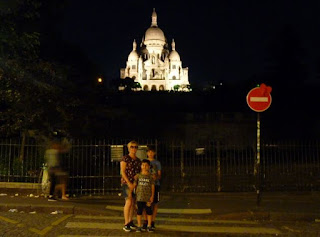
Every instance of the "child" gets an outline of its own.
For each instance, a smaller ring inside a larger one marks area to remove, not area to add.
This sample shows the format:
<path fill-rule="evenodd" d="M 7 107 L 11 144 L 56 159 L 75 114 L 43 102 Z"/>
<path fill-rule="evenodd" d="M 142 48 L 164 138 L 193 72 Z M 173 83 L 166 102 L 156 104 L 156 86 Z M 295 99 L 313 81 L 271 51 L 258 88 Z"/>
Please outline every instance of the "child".
<path fill-rule="evenodd" d="M 141 232 L 142 228 L 141 222 L 142 216 L 143 211 L 145 210 L 147 214 L 148 224 L 147 228 L 148 232 L 153 232 L 153 228 L 151 228 L 152 216 L 152 210 L 151 205 L 153 201 L 155 188 L 153 176 L 150 172 L 150 161 L 146 159 L 142 160 L 141 168 L 141 172 L 134 177 L 134 186 L 136 189 L 136 197 L 138 209 L 137 212 L 137 217 L 138 227 L 136 230 L 137 232 Z"/>
<path fill-rule="evenodd" d="M 152 217 L 152 221 L 151 225 L 152 229 L 155 229 L 155 220 L 157 213 L 158 207 L 158 203 L 160 200 L 160 192 L 159 194 L 160 189 L 161 169 L 161 163 L 157 160 L 155 159 L 156 151 L 154 146 L 148 146 L 147 153 L 148 160 L 150 161 L 151 167 L 151 174 L 153 175 L 155 182 L 155 188 L 154 197 L 152 205 L 153 216 Z"/>

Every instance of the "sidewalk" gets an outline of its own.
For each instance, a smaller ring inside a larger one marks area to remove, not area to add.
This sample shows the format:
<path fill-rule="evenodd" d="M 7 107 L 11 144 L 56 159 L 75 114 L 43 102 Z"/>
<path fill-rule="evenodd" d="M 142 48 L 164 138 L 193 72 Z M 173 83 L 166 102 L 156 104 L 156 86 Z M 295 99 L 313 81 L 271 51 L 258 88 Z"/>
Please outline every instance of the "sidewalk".
<path fill-rule="evenodd" d="M 191 193 L 162 193 L 161 200 L 159 204 L 159 217 L 175 218 L 180 217 L 194 219 L 199 218 L 213 220 L 270 220 L 293 221 L 320 221 L 320 192 L 307 192 L 303 193 L 289 192 L 272 192 L 268 193 L 262 193 L 260 206 L 256 206 L 256 193 L 203 193 L 199 194 Z M 20 194 L 16 196 L 13 194 L 6 194 L 4 190 L 0 190 L 0 211 L 5 212 L 10 211 L 14 212 L 37 213 L 61 213 L 66 214 L 89 215 L 123 216 L 124 199 L 116 194 L 103 196 L 85 196 L 77 198 L 71 198 L 67 201 L 62 201 L 50 202 L 46 198 L 35 195 Z"/>

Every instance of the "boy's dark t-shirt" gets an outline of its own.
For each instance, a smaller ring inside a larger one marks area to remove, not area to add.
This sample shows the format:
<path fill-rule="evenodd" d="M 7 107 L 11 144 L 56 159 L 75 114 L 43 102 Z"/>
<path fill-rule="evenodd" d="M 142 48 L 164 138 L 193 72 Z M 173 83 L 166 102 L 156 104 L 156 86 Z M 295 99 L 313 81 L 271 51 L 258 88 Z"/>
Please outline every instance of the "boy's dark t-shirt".
<path fill-rule="evenodd" d="M 151 173 L 156 176 L 155 186 L 156 185 L 160 186 L 160 181 L 158 175 L 158 171 L 161 171 L 161 163 L 157 160 L 152 160 L 151 162 L 150 160 L 151 166 L 150 173 Z"/>
<path fill-rule="evenodd" d="M 149 202 L 152 194 L 152 185 L 154 184 L 154 180 L 152 175 L 150 172 L 148 175 L 140 174 L 142 173 L 138 174 L 136 179 L 135 182 L 137 183 L 136 194 L 137 201 L 142 202 Z"/>

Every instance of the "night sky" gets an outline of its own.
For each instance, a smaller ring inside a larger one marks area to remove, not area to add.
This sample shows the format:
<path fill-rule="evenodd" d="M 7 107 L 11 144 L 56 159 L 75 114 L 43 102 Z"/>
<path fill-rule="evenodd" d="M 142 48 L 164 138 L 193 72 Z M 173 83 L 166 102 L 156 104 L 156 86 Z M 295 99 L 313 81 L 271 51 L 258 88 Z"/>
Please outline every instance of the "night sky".
<path fill-rule="evenodd" d="M 201 82 L 214 80 L 219 81 L 238 82 L 249 78 L 256 74 L 263 73 L 265 69 L 265 61 L 267 57 L 269 44 L 285 26 L 290 26 L 301 41 L 301 45 L 305 52 L 305 56 L 302 60 L 307 63 L 310 74 L 309 80 L 314 80 L 316 61 L 319 57 L 320 27 L 320 1 L 310 1 L 306 0 L 300 1 L 285 0 L 233 1 L 217 0 L 210 3 L 199 1 L 188 3 L 184 1 L 108 1 L 94 0 L 90 1 L 78 0 L 70 0 L 64 14 L 62 21 L 57 25 L 64 39 L 76 44 L 82 48 L 91 60 L 100 65 L 108 79 L 119 78 L 119 69 L 125 66 L 127 58 L 132 49 L 132 43 L 135 38 L 139 46 L 146 30 L 150 27 L 152 11 L 155 7 L 158 17 L 158 26 L 163 30 L 171 49 L 171 42 L 173 37 L 176 43 L 176 49 L 180 56 L 184 67 L 189 67 L 189 80 L 191 84 Z"/>

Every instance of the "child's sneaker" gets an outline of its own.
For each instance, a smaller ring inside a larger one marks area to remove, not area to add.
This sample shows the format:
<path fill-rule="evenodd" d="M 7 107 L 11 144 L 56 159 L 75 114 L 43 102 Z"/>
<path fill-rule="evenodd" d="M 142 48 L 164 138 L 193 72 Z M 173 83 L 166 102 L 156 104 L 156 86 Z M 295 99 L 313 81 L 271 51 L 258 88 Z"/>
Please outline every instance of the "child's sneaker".
<path fill-rule="evenodd" d="M 132 230 L 136 230 L 137 226 L 132 222 L 134 221 L 132 221 L 128 223 L 128 225 Z"/>
<path fill-rule="evenodd" d="M 144 222 L 142 227 L 142 231 L 147 231 L 147 222 Z"/>
<path fill-rule="evenodd" d="M 127 224 L 128 225 L 124 225 L 123 230 L 126 232 L 130 232 L 131 230 L 130 226 Z"/>
<path fill-rule="evenodd" d="M 57 199 L 53 196 L 49 196 L 48 201 L 57 201 Z"/>
<path fill-rule="evenodd" d="M 148 232 L 154 232 L 154 231 L 151 226 L 148 226 L 147 229 Z"/>
<path fill-rule="evenodd" d="M 136 232 L 141 232 L 142 231 L 142 227 L 137 227 L 136 230 Z"/>
<path fill-rule="evenodd" d="M 155 227 L 155 222 L 154 223 L 152 220 L 151 227 L 153 230 L 157 227 Z"/>

